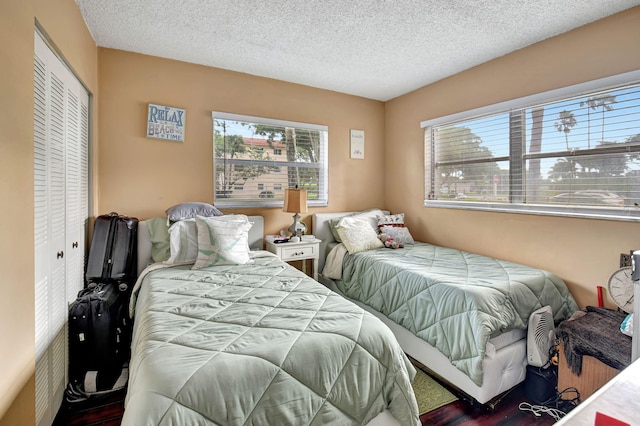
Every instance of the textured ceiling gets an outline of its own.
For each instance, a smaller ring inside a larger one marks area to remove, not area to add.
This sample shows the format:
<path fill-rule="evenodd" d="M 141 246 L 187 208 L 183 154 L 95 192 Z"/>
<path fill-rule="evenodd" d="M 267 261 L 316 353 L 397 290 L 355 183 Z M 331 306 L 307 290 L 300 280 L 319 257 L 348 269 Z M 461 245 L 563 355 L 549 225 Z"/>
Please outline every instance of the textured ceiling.
<path fill-rule="evenodd" d="M 232 70 L 385 101 L 446 77 L 526 46 L 640 4 L 640 0 L 237 0 L 185 0 L 181 1 L 137 0 L 76 0 L 97 46 L 124 50 Z"/>

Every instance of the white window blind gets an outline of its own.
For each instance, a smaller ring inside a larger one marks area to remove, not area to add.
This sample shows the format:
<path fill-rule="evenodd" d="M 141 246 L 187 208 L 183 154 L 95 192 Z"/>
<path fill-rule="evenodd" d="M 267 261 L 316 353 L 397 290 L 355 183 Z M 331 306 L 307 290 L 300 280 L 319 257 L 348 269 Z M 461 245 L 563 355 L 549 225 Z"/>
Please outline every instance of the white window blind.
<path fill-rule="evenodd" d="M 640 218 L 640 83 L 640 73 L 630 73 L 623 77 L 636 80 L 630 84 L 605 85 L 610 79 L 589 83 L 589 90 L 584 92 L 584 84 L 570 90 L 561 89 L 562 98 L 544 101 L 545 96 L 534 96 L 491 107 L 423 123 L 425 130 L 425 205 L 434 206 L 506 210 L 635 220 Z M 548 99 L 559 92 L 544 93 Z"/>
<path fill-rule="evenodd" d="M 214 177 L 215 203 L 217 207 L 280 207 L 284 204 L 284 188 L 295 188 L 306 189 L 308 193 L 308 205 L 313 206 L 326 206 L 328 198 L 328 126 L 302 123 L 217 112 L 213 112 Z"/>

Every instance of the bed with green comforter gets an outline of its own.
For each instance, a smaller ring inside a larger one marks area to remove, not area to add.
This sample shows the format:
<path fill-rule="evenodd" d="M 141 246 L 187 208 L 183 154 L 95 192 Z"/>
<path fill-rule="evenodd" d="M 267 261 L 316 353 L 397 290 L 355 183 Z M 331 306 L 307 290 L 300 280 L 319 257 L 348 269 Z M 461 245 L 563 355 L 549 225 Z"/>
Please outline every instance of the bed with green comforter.
<path fill-rule="evenodd" d="M 380 249 L 345 255 L 342 261 L 342 279 L 335 281 L 343 295 L 366 304 L 429 343 L 450 359 L 452 364 L 472 379 L 478 386 L 482 385 L 482 365 L 488 339 L 513 328 L 527 329 L 530 314 L 540 307 L 551 305 L 556 322 L 568 318 L 578 307 L 563 280 L 551 272 L 454 249 L 423 243 L 416 243 L 397 250 Z"/>
<path fill-rule="evenodd" d="M 148 268 L 149 272 L 138 280 L 132 297 L 131 308 L 135 315 L 129 385 L 122 424 L 126 426 L 159 425 L 288 425 L 365 424 L 386 409 L 403 425 L 419 425 L 417 406 L 411 385 L 415 372 L 390 330 L 378 319 L 272 255 L 263 252 L 249 264 L 208 267 L 192 271 L 190 265 Z"/>

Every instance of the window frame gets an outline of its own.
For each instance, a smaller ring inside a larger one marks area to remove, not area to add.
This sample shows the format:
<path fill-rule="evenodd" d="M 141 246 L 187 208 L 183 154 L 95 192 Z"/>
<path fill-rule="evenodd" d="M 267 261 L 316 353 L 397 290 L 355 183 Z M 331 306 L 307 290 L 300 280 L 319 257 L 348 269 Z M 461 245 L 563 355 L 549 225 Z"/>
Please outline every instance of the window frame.
<path fill-rule="evenodd" d="M 640 221 L 640 207 L 636 205 L 623 208 L 613 208 L 590 206 L 539 204 L 526 203 L 516 200 L 511 200 L 507 203 L 455 201 L 434 199 L 431 190 L 431 183 L 435 178 L 434 157 L 433 153 L 434 147 L 430 129 L 435 126 L 439 126 L 467 121 L 486 116 L 508 113 L 513 110 L 524 109 L 565 100 L 571 98 L 591 95 L 596 92 L 618 89 L 622 86 L 640 84 L 640 70 L 637 70 L 544 92 L 431 119 L 422 121 L 420 125 L 424 132 L 424 207 L 447 208 L 473 210 L 558 216 L 627 221 Z M 522 165 L 526 159 L 532 159 L 531 154 L 521 153 Z M 512 152 L 513 144 L 509 146 L 510 157 L 518 154 Z"/>
<path fill-rule="evenodd" d="M 328 206 L 328 167 L 329 128 L 325 125 L 299 122 L 224 112 L 212 111 L 213 177 L 212 175 L 214 204 L 221 208 L 283 208 L 284 199 L 272 198 L 259 198 L 258 194 L 255 199 L 243 200 L 238 200 L 230 198 L 216 198 L 216 184 L 215 180 L 216 172 L 215 127 L 215 120 L 225 120 L 269 125 L 314 130 L 319 131 L 321 135 L 318 163 L 297 163 L 301 164 L 309 164 L 309 166 L 296 166 L 298 167 L 315 168 L 319 169 L 318 184 L 318 199 L 309 198 L 307 202 L 308 206 Z M 278 170 L 287 164 L 286 160 L 274 162 Z"/>

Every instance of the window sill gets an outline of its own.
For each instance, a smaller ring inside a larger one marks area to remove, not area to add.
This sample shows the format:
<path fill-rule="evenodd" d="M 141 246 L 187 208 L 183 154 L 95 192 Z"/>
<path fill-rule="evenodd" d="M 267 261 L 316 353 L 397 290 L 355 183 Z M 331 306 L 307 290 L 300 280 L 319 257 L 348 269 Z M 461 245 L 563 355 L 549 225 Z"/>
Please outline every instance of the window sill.
<path fill-rule="evenodd" d="M 623 221 L 640 222 L 640 207 L 627 207 L 619 209 L 611 209 L 603 207 L 554 206 L 530 204 L 510 204 L 479 202 L 457 201 L 431 200 L 425 200 L 424 206 L 431 208 L 444 208 L 482 211 L 523 214 L 553 216 L 592 219 Z"/>

